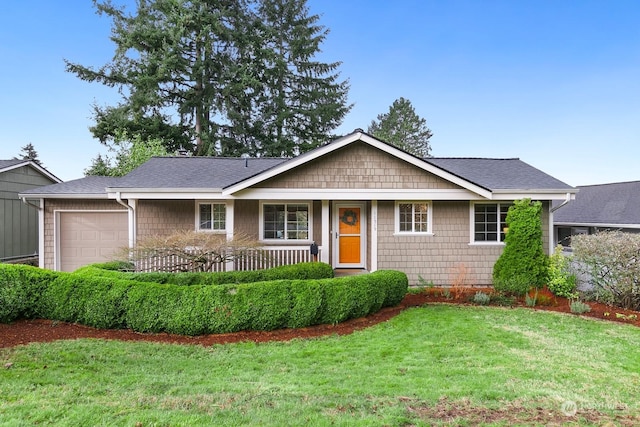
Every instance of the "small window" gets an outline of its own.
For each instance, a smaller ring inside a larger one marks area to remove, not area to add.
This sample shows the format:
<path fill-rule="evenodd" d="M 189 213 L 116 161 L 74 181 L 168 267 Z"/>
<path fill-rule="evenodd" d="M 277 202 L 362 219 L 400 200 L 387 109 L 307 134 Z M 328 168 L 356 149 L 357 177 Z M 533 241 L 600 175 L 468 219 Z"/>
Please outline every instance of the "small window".
<path fill-rule="evenodd" d="M 262 207 L 262 213 L 263 239 L 268 240 L 272 239 L 291 240 L 309 240 L 309 225 L 310 221 L 309 214 L 309 205 L 305 203 L 284 203 L 280 204 L 264 204 Z"/>
<path fill-rule="evenodd" d="M 198 203 L 198 230 L 203 231 L 225 231 L 226 227 L 226 205 L 223 203 Z"/>
<path fill-rule="evenodd" d="M 505 237 L 506 225 L 506 218 L 508 210 L 512 203 L 498 203 L 488 204 L 480 203 L 474 205 L 474 210 L 473 214 L 474 222 L 474 242 L 503 242 Z"/>
<path fill-rule="evenodd" d="M 419 233 L 426 234 L 431 233 L 431 223 L 430 204 L 426 202 L 398 202 L 396 205 L 396 229 L 397 233 Z"/>

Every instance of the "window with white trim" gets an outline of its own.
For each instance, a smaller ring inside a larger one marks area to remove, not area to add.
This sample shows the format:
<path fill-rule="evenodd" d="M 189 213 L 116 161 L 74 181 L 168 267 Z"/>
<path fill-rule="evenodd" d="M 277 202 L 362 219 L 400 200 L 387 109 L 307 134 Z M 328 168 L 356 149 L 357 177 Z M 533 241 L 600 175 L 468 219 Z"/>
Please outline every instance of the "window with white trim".
<path fill-rule="evenodd" d="M 198 231 L 212 231 L 221 232 L 226 230 L 226 203 L 209 203 L 199 202 L 197 205 L 197 227 Z"/>
<path fill-rule="evenodd" d="M 309 240 L 310 218 L 309 212 L 310 208 L 308 203 L 280 203 L 274 204 L 265 202 L 262 206 L 262 238 L 265 240 Z"/>
<path fill-rule="evenodd" d="M 396 202 L 396 233 L 427 234 L 431 233 L 431 214 L 430 203 L 426 202 Z"/>
<path fill-rule="evenodd" d="M 507 201 L 506 203 L 477 203 L 473 205 L 473 228 L 474 232 L 473 237 L 473 242 L 503 242 L 505 237 L 506 223 L 506 218 L 508 210 L 512 203 Z"/>

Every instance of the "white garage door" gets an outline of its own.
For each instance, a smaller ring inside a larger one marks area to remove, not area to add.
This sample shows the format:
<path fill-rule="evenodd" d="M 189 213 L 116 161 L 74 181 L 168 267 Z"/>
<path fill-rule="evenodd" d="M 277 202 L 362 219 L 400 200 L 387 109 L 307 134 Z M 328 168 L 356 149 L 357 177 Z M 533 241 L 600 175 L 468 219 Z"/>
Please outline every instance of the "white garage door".
<path fill-rule="evenodd" d="M 109 261 L 114 252 L 128 245 L 128 219 L 127 212 L 59 212 L 59 270 L 64 271 L 73 271 L 82 266 L 93 263 Z"/>

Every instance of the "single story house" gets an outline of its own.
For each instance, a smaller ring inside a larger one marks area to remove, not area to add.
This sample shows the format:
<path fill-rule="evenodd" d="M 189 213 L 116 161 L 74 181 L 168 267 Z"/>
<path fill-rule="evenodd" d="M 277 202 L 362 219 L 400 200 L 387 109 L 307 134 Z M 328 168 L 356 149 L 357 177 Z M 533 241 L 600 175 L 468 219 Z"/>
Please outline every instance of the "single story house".
<path fill-rule="evenodd" d="M 577 234 L 593 234 L 602 230 L 619 230 L 624 232 L 635 233 L 640 232 L 640 181 L 613 183 L 582 186 L 577 187 L 579 191 L 573 201 L 562 206 L 558 206 L 554 216 L 554 237 L 556 242 L 566 247 L 570 247 L 570 237 Z"/>
<path fill-rule="evenodd" d="M 12 160 L 0 160 L 0 262 L 22 259 L 32 257 L 38 253 L 38 211 L 22 203 L 19 197 L 19 193 L 30 189 L 61 182 L 61 180 L 34 161 L 28 160 L 10 159 Z"/>
<path fill-rule="evenodd" d="M 406 272 L 412 284 L 421 278 L 437 285 L 463 280 L 468 284 L 492 284 L 492 266 L 502 252 L 506 211 L 514 200 L 528 198 L 541 201 L 544 207 L 543 224 L 545 249 L 552 250 L 552 201 L 573 199 L 576 189 L 517 159 L 459 158 L 418 158 L 357 129 L 352 133 L 294 158 L 154 157 L 122 178 L 89 177 L 24 192 L 26 199 L 39 199 L 43 209 L 41 266 L 49 269 L 72 270 L 86 263 L 102 261 L 118 246 L 134 247 L 138 239 L 182 229 L 225 234 L 230 240 L 236 232 L 252 236 L 282 264 L 308 260 L 311 246 L 317 245 L 318 259 L 338 269 L 396 269 Z M 244 268 L 237 263 L 222 268 Z"/>

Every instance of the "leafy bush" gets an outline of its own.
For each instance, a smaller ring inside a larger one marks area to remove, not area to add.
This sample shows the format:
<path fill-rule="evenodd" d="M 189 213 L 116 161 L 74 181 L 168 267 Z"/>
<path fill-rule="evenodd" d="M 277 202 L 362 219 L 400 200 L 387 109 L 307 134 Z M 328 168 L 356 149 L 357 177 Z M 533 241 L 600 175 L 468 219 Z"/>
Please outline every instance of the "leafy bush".
<path fill-rule="evenodd" d="M 287 279 L 317 279 L 334 277 L 333 269 L 329 264 L 318 262 L 307 262 L 261 270 L 222 272 L 188 272 L 174 273 L 166 272 L 124 273 L 115 271 L 111 269 L 102 269 L 102 264 L 94 264 L 80 268 L 76 273 L 86 273 L 90 272 L 95 275 L 107 276 L 117 278 L 123 278 L 140 282 L 149 282 L 163 284 L 173 284 L 181 286 L 235 284 Z"/>
<path fill-rule="evenodd" d="M 577 286 L 577 282 L 575 274 L 572 274 L 570 270 L 570 260 L 562 254 L 562 245 L 557 245 L 553 253 L 549 258 L 548 277 L 548 288 L 555 295 L 567 298 L 576 298 L 577 294 L 576 290 Z"/>
<path fill-rule="evenodd" d="M 533 307 L 536 305 L 537 301 L 537 295 L 533 296 L 529 295 L 531 294 L 526 294 L 528 295 L 525 295 L 525 304 L 529 307 Z"/>
<path fill-rule="evenodd" d="M 182 276 L 188 273 L 176 273 L 173 280 L 181 284 L 144 282 L 133 279 L 158 277 L 164 280 L 164 275 L 129 273 L 89 266 L 72 273 L 58 273 L 27 266 L 0 266 L 0 320 L 5 322 L 20 317 L 40 316 L 55 320 L 74 322 L 100 328 L 129 328 L 141 332 L 167 332 L 188 335 L 230 332 L 242 330 L 269 330 L 286 327 L 302 327 L 320 323 L 335 323 L 376 312 L 383 306 L 397 305 L 407 292 L 408 282 L 406 274 L 395 271 L 380 271 L 365 275 L 336 278 L 315 279 L 314 277 L 333 276 L 333 270 L 321 263 L 310 263 L 267 270 L 236 276 L 241 279 L 287 277 L 282 279 L 248 283 L 233 283 L 214 285 L 192 283 L 206 280 L 202 277 L 214 277 L 218 274 Z"/>
<path fill-rule="evenodd" d="M 515 303 L 516 302 L 516 298 L 512 296 L 508 296 L 498 293 L 491 296 L 491 300 L 495 305 L 512 307 Z"/>
<path fill-rule="evenodd" d="M 133 263 L 128 261 L 110 261 L 108 262 L 91 264 L 92 267 L 101 269 L 105 270 L 116 271 L 134 271 L 135 267 Z M 81 270 L 86 267 L 82 267 L 78 270 Z"/>
<path fill-rule="evenodd" d="M 473 302 L 480 305 L 488 305 L 491 299 L 490 295 L 486 293 L 478 291 L 476 293 L 473 298 Z"/>
<path fill-rule="evenodd" d="M 126 280 L 117 280 L 107 277 L 93 276 L 85 274 L 67 273 L 61 273 L 48 287 L 42 295 L 42 315 L 48 319 L 82 323 L 89 326 L 100 328 L 120 328 L 126 326 L 125 312 L 124 305 L 128 297 L 129 289 L 133 287 L 136 283 Z"/>
<path fill-rule="evenodd" d="M 574 265 L 581 273 L 588 278 L 595 291 L 594 294 L 609 300 L 616 306 L 627 309 L 640 310 L 640 234 L 623 233 L 619 231 L 606 231 L 591 235 L 578 235 L 572 237 L 572 242 Z"/>
<path fill-rule="evenodd" d="M 524 295 L 532 286 L 539 287 L 545 284 L 547 277 L 547 258 L 544 252 L 542 238 L 542 224 L 541 220 L 542 202 L 533 202 L 529 199 L 523 199 L 515 202 L 509 209 L 506 220 L 508 228 L 505 238 L 505 248 L 494 266 L 493 275 L 494 286 L 497 291 L 518 295 Z"/>
<path fill-rule="evenodd" d="M 41 296 L 44 291 L 49 285 L 58 275 L 58 273 L 36 267 L 25 265 L 20 265 L 0 264 L 0 323 L 6 323 L 21 318 L 39 317 L 41 314 Z"/>
<path fill-rule="evenodd" d="M 591 307 L 587 304 L 583 302 L 576 300 L 575 300 L 570 303 L 570 309 L 572 313 L 578 314 L 582 314 L 591 311 Z"/>

